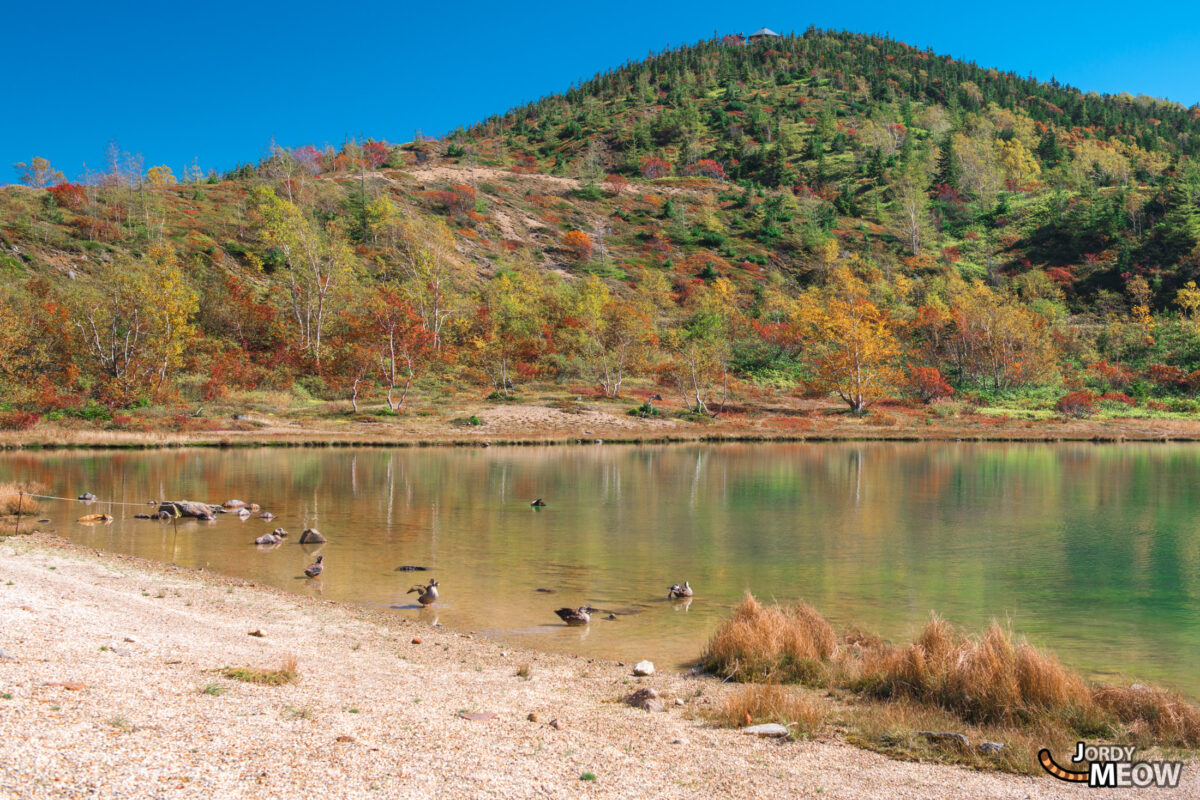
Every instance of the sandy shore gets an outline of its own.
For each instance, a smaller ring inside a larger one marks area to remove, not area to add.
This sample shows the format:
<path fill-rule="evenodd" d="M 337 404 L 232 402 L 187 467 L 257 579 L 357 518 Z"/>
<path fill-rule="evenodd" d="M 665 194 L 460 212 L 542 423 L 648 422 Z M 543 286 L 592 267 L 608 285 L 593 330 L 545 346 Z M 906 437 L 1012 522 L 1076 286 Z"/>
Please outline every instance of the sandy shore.
<path fill-rule="evenodd" d="M 39 533 L 0 542 L 0 647 L 8 658 L 0 657 L 0 797 L 208 798 L 361 797 L 430 798 L 944 798 L 1127 797 L 1131 794 L 1082 789 L 1052 780 L 897 761 L 842 743 L 762 740 L 707 724 L 703 714 L 729 689 L 710 678 L 673 674 L 634 679 L 629 666 L 524 650 L 381 612 L 299 596 L 207 573 L 97 552 Z M 219 675 L 222 666 L 277 666 L 290 654 L 299 660 L 299 681 L 278 687 L 242 683 Z M 668 699 L 667 711 L 652 713 L 627 707 L 618 699 L 642 685 L 653 687 Z M 1189 766 L 1177 791 L 1149 790 L 1147 797 L 1200 797 L 1200 768 Z M 462 711 L 494 713 L 492 720 L 463 719 Z M 214 683 L 223 694 L 201 692 Z M 527 663 L 530 679 L 516 674 Z"/>

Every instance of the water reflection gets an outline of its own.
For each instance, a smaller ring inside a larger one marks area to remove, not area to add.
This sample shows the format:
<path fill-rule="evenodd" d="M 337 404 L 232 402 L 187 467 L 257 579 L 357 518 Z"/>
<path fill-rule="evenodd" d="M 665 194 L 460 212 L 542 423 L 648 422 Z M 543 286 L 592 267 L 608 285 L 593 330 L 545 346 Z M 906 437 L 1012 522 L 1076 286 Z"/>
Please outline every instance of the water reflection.
<path fill-rule="evenodd" d="M 1036 642 L 1052 645 L 1068 661 L 1096 674 L 1115 670 L 1166 682 L 1200 696 L 1200 576 L 1199 496 L 1200 448 L 1190 445 L 853 444 L 640 447 L 531 447 L 478 450 L 279 450 L 16 454 L 0 456 L 0 479 L 38 480 L 62 497 L 93 491 L 102 499 L 87 510 L 113 514 L 113 524 L 91 527 L 75 524 L 83 505 L 51 504 L 44 508 L 59 532 L 100 548 L 213 569 L 328 598 L 366 603 L 533 645 L 630 660 L 681 662 L 697 655 L 708 633 L 747 589 L 766 599 L 811 601 L 838 624 L 852 624 L 896 638 L 908 635 L 935 609 L 955 623 L 975 627 L 1006 617 Z M 110 505 L 183 497 L 217 503 L 237 496 L 279 516 L 271 521 L 222 514 L 215 522 L 133 520 L 146 507 Z M 588 629 L 565 631 L 553 616 L 555 607 L 585 605 L 602 609 Z M 431 576 L 442 582 L 434 609 L 410 608 L 404 591 Z M 697 596 L 673 603 L 661 600 L 671 584 L 688 579 Z M 293 534 L 278 547 L 255 547 L 250 542 L 278 526 Z M 304 527 L 319 527 L 330 542 L 318 547 L 293 544 Z M 327 568 L 314 583 L 301 578 L 320 548 Z M 396 572 L 400 566 L 429 566 L 429 573 Z M 546 508 L 529 507 L 540 496 Z"/>

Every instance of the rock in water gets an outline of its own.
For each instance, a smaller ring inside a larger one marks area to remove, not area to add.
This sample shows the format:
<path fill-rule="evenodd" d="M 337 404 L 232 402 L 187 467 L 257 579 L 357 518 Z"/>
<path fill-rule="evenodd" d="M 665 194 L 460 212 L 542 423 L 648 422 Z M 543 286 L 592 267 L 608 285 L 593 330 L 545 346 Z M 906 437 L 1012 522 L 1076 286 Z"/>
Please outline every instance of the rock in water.
<path fill-rule="evenodd" d="M 303 531 L 299 539 L 299 544 L 318 543 L 324 543 L 328 540 L 316 529 L 309 528 Z"/>
<path fill-rule="evenodd" d="M 222 506 L 222 507 L 228 510 L 238 510 L 248 505 L 243 501 L 235 499 L 225 501 Z"/>
<path fill-rule="evenodd" d="M 166 501 L 159 506 L 160 513 L 164 512 L 172 516 L 205 520 L 215 520 L 215 515 L 210 507 L 202 503 L 187 501 Z"/>
<path fill-rule="evenodd" d="M 788 736 L 790 732 L 788 728 L 783 725 L 776 723 L 764 723 L 766 724 L 755 725 L 744 728 L 742 732 L 745 734 L 763 737 L 784 737 Z"/>
<path fill-rule="evenodd" d="M 633 675 L 641 677 L 650 676 L 655 673 L 655 668 L 653 663 L 648 660 L 643 660 L 636 664 L 633 669 Z"/>

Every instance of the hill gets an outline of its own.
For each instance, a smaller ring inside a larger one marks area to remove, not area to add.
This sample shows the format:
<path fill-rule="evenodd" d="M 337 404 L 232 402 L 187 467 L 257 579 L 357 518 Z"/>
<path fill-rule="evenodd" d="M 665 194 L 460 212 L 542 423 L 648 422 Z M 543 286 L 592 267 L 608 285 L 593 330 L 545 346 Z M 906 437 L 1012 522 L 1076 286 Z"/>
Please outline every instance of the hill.
<path fill-rule="evenodd" d="M 85 183 L 65 183 L 44 159 L 30 162 L 26 186 L 0 189 L 0 425 L 15 429 L 79 418 L 107 426 L 160 426 L 184 405 L 284 410 L 305 407 L 376 415 L 454 413 L 470 386 L 500 402 L 545 392 L 606 398 L 665 396 L 636 412 L 653 418 L 665 404 L 693 422 L 740 407 L 832 401 L 859 415 L 882 401 L 914 423 L 961 415 L 1148 417 L 1190 416 L 1197 412 L 1200 249 L 1200 111 L 1141 96 L 1101 96 L 992 70 L 877 37 L 813 30 L 749 44 L 730 36 L 653 56 L 438 140 L 346 142 L 341 148 L 275 149 L 269 157 L 220 176 L 181 176 L 114 150 L 107 170 Z"/>

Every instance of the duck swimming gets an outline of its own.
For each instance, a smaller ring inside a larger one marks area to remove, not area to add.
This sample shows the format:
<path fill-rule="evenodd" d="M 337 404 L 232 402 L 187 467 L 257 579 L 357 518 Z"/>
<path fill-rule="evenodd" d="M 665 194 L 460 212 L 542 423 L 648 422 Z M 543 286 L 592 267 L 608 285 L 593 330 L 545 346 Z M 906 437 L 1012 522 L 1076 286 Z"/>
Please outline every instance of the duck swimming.
<path fill-rule="evenodd" d="M 428 585 L 415 585 L 406 593 L 418 593 L 418 602 L 423 606 L 428 606 L 433 604 L 438 598 L 437 586 L 440 584 L 435 580 L 431 580 Z"/>
<path fill-rule="evenodd" d="M 314 578 L 321 574 L 323 567 L 323 555 L 318 555 L 314 563 L 308 566 L 304 571 L 305 576 L 309 578 Z"/>
<path fill-rule="evenodd" d="M 588 625 L 590 621 L 589 606 L 582 606 L 576 609 L 566 608 L 557 609 L 555 612 L 568 626 Z"/>
<path fill-rule="evenodd" d="M 668 593 L 668 599 L 675 599 L 689 597 L 693 597 L 693 591 L 688 581 L 685 581 L 683 585 L 675 584 L 670 587 Z"/>
<path fill-rule="evenodd" d="M 531 507 L 538 508 L 546 507 L 547 504 L 544 502 L 542 498 L 538 498 L 530 503 Z"/>

